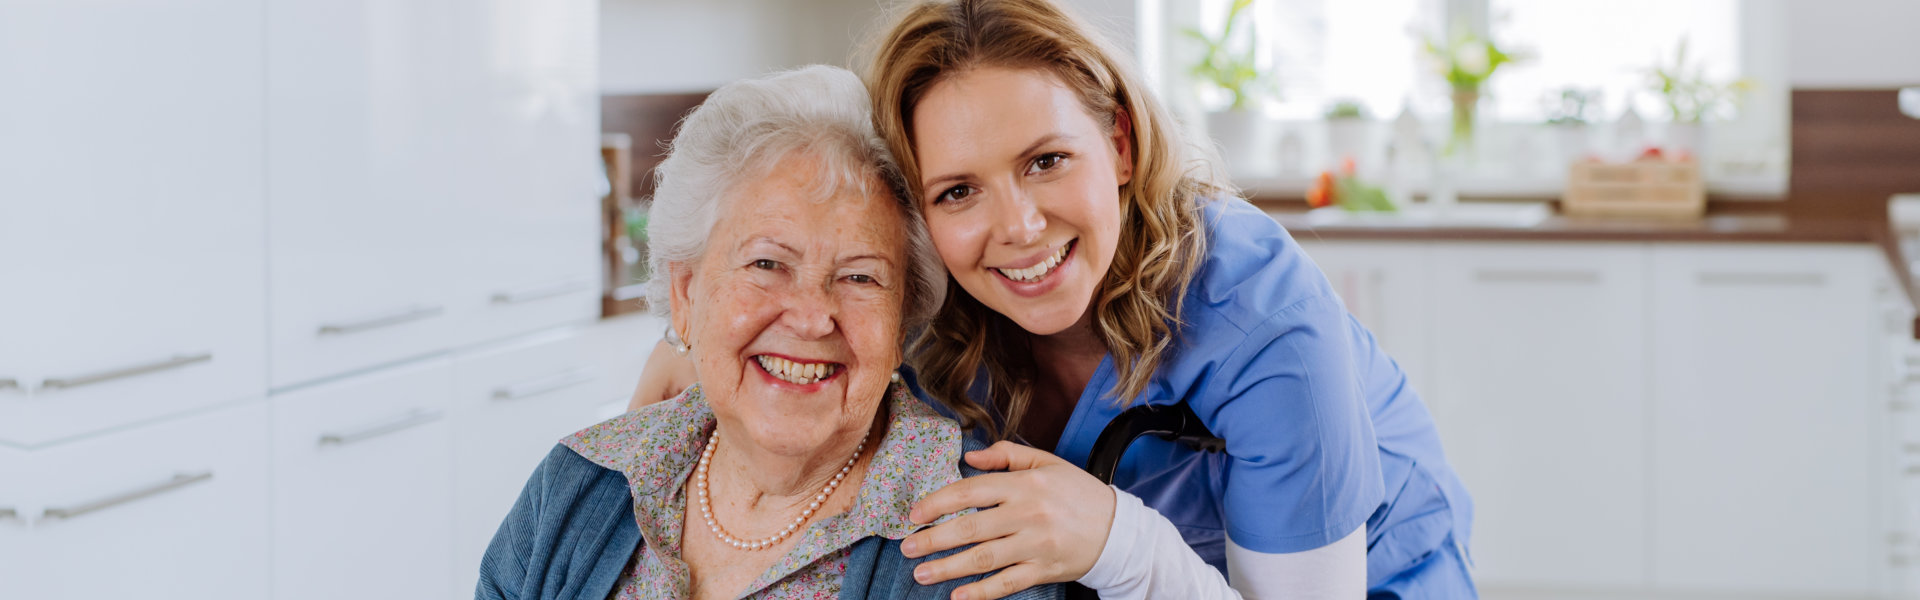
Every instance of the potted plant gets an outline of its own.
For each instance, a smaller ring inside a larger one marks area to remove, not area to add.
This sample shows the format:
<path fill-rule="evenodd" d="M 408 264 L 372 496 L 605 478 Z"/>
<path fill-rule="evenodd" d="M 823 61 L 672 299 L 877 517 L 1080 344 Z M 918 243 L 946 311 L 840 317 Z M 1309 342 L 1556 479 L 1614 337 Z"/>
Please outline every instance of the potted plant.
<path fill-rule="evenodd" d="M 1716 82 L 1707 78 L 1705 65 L 1689 64 L 1688 40 L 1683 37 L 1678 44 L 1671 63 L 1657 63 L 1647 71 L 1648 89 L 1660 96 L 1671 118 L 1666 137 L 1666 152 L 1680 159 L 1698 155 L 1705 146 L 1704 121 L 1736 107 L 1741 99 L 1756 84 L 1744 78 L 1723 82 Z"/>
<path fill-rule="evenodd" d="M 1214 36 L 1190 27 L 1182 32 L 1202 45 L 1203 51 L 1199 60 L 1191 66 L 1190 73 L 1201 82 L 1223 93 L 1227 102 L 1224 108 L 1207 114 L 1208 129 L 1230 166 L 1240 167 L 1267 162 L 1262 152 L 1267 136 L 1266 120 L 1260 109 L 1263 100 L 1278 91 L 1271 75 L 1260 68 L 1248 11 L 1254 0 L 1234 0 L 1218 35 Z"/>
<path fill-rule="evenodd" d="M 1339 99 L 1329 105 L 1324 114 L 1328 136 L 1329 159 L 1336 161 L 1368 160 L 1373 130 L 1373 123 L 1367 107 L 1356 99 Z"/>
<path fill-rule="evenodd" d="M 1554 92 L 1549 92 L 1542 100 L 1543 113 L 1548 117 L 1545 122 L 1552 130 L 1564 162 L 1578 161 L 1591 153 L 1590 125 L 1592 114 L 1598 112 L 1597 100 L 1599 95 L 1597 90 L 1592 91 L 1574 87 L 1566 87 Z"/>
<path fill-rule="evenodd" d="M 1450 134 L 1444 153 L 1454 155 L 1472 147 L 1477 109 L 1485 83 L 1503 66 L 1525 59 L 1521 54 L 1504 50 L 1492 40 L 1479 37 L 1469 32 L 1463 27 L 1455 27 L 1456 33 L 1444 44 L 1430 38 L 1425 41 L 1424 48 L 1435 69 L 1448 84 L 1452 103 L 1452 114 Z"/>

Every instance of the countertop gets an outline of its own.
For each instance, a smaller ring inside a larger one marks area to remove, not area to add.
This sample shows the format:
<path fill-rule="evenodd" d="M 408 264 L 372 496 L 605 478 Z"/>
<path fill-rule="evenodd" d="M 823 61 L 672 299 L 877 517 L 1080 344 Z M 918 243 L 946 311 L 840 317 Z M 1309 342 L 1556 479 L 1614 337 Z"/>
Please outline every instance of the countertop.
<path fill-rule="evenodd" d="M 1920 290 L 1898 237 L 1885 209 L 1852 214 L 1812 215 L 1787 211 L 1770 202 L 1710 202 L 1707 216 L 1697 220 L 1582 218 L 1553 214 L 1535 226 L 1521 228 L 1509 227 L 1374 225 L 1362 223 L 1317 224 L 1309 220 L 1305 203 L 1295 199 L 1256 199 L 1252 201 L 1300 239 L 1408 241 L 1445 240 L 1590 241 L 1694 242 L 1707 243 L 1830 243 L 1875 245 L 1885 258 L 1916 315 L 1920 315 Z M 1920 341 L 1920 317 L 1911 326 L 1913 338 Z"/>

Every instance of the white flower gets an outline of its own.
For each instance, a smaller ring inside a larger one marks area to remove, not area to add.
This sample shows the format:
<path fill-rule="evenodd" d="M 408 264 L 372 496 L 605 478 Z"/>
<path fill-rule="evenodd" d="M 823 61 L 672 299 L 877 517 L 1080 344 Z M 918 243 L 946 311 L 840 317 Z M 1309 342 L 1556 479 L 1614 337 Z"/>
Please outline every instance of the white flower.
<path fill-rule="evenodd" d="M 1459 70 L 1476 79 L 1484 79 L 1490 75 L 1490 58 L 1486 43 L 1474 41 L 1461 45 L 1455 52 L 1454 61 Z"/>

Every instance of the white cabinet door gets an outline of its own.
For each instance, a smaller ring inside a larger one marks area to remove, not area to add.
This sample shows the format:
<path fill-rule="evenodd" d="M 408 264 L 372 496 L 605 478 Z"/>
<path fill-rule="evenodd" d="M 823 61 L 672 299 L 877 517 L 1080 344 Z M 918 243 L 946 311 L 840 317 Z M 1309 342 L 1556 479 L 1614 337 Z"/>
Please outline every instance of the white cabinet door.
<path fill-rule="evenodd" d="M 457 298 L 473 321 L 461 327 L 461 343 L 489 341 L 564 323 L 590 321 L 598 316 L 601 273 L 600 199 L 605 182 L 599 155 L 598 91 L 595 66 L 596 3 L 591 0 L 488 0 L 445 15 L 453 22 L 453 49 L 447 74 L 460 102 L 443 107 L 460 142 L 452 149 L 461 170 L 449 183 L 459 190 Z"/>
<path fill-rule="evenodd" d="M 1488 244 L 1438 245 L 1431 255 L 1435 328 L 1431 394 L 1449 457 L 1475 498 L 1476 516 L 1472 548 L 1477 564 L 1476 578 L 1485 584 L 1560 587 L 1639 588 L 1647 582 L 1648 410 L 1646 392 L 1644 246 L 1629 244 Z"/>
<path fill-rule="evenodd" d="M 444 598 L 454 596 L 447 575 L 452 564 L 452 436 L 448 420 L 452 368 L 448 360 L 436 359 L 288 393 L 271 399 L 273 410 L 273 587 L 276 600 L 351 598 Z"/>
<path fill-rule="evenodd" d="M 0 443 L 38 445 L 264 393 L 264 160 L 263 0 L 190 0 L 164 3 L 107 0 L 95 2 L 6 2 L 0 8 L 0 161 L 0 337 Z"/>
<path fill-rule="evenodd" d="M 1790 246 L 1674 246 L 1656 248 L 1653 263 L 1654 503 L 1654 579 L 1662 589 L 1810 594 L 1831 597 L 1877 594 L 1884 579 L 1886 536 L 1879 507 L 1886 390 L 1874 363 L 1880 327 L 1869 276 L 1874 254 L 1866 247 Z"/>
<path fill-rule="evenodd" d="M 0 584 L 0 597 L 31 599 L 164 597 L 251 600 L 268 596 L 268 426 L 265 402 L 255 399 L 227 408 L 38 450 L 30 454 L 0 457 L 0 473 L 5 473 L 4 462 L 25 460 L 24 466 L 9 474 L 0 499 L 13 497 L 17 511 L 35 521 L 31 531 L 0 518 L 0 558 L 8 558 Z"/>
<path fill-rule="evenodd" d="M 1372 332 L 1381 346 L 1399 365 L 1430 405 L 1434 399 L 1424 395 L 1429 378 L 1428 365 L 1431 358 L 1428 347 L 1431 327 L 1429 285 L 1431 243 L 1324 241 L 1302 240 L 1302 245 L 1316 264 L 1320 267 L 1349 311 Z"/>
<path fill-rule="evenodd" d="M 458 315 L 453 269 L 464 248 L 497 242 L 462 236 L 459 178 L 472 176 L 476 166 L 458 164 L 455 108 L 468 101 L 454 93 L 447 72 L 451 19 L 463 9 L 446 0 L 270 0 L 267 22 L 269 126 L 268 185 L 270 213 L 272 384 L 278 388 L 446 350 L 456 345 Z"/>
<path fill-rule="evenodd" d="M 579 330 L 564 330 L 538 334 L 456 356 L 454 387 L 454 448 L 455 462 L 454 497 L 455 538 L 454 589 L 471 590 L 476 582 L 480 557 L 534 469 L 560 439 L 598 421 L 593 417 L 608 385 L 604 374 Z"/>

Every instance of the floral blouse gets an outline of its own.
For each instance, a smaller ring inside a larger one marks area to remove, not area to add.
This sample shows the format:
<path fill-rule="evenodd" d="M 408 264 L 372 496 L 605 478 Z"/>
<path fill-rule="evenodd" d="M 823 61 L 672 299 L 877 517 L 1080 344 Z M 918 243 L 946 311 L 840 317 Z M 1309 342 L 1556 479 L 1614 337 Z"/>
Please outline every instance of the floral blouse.
<path fill-rule="evenodd" d="M 934 491 L 961 478 L 958 468 L 963 438 L 958 425 L 934 411 L 897 383 L 888 392 L 890 424 L 868 467 L 854 505 L 847 512 L 818 519 L 808 525 L 790 551 L 747 587 L 741 598 L 838 598 L 850 548 L 858 541 L 875 535 L 900 540 L 919 528 L 906 518 L 912 504 Z M 689 567 L 680 557 L 688 499 L 684 488 L 717 420 L 697 383 L 674 399 L 643 408 L 595 425 L 564 439 L 560 442 L 594 464 L 624 473 L 631 487 L 635 518 L 644 543 L 615 588 L 612 599 L 683 599 L 691 596 Z"/>

